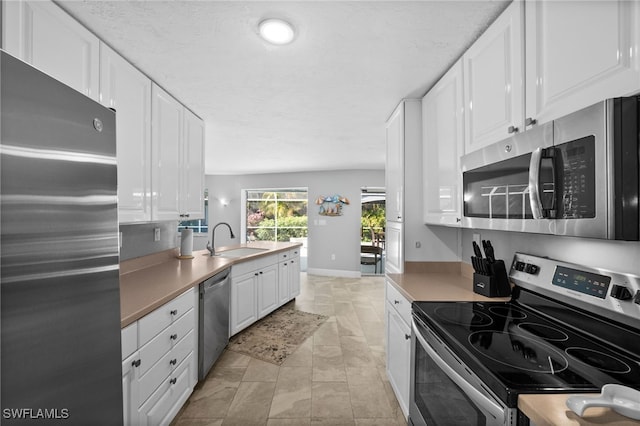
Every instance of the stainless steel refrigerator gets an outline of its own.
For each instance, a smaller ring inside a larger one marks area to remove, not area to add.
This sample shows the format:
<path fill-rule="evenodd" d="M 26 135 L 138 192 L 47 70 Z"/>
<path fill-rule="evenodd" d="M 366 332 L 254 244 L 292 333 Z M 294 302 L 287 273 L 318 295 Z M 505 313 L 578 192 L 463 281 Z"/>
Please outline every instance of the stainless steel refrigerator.
<path fill-rule="evenodd" d="M 0 51 L 0 135 L 1 293 L 1 396 L 0 420 L 3 424 L 26 423 L 49 424 L 122 424 L 122 403 L 117 196 L 117 173 L 114 112 L 6 53 Z"/>

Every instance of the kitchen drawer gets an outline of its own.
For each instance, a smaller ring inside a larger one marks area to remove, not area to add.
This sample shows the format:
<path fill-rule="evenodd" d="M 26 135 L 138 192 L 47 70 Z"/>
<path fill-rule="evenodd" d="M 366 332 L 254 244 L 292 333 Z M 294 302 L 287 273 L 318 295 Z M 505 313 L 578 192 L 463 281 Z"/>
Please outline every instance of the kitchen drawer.
<path fill-rule="evenodd" d="M 257 271 L 270 265 L 278 263 L 278 254 L 274 254 L 262 257 L 238 263 L 233 265 L 231 273 L 232 277 L 237 277 L 246 274 L 250 272 Z"/>
<path fill-rule="evenodd" d="M 284 252 L 277 253 L 278 259 L 279 262 L 286 261 L 290 259 L 291 258 L 291 254 L 290 251 L 282 251 Z"/>
<path fill-rule="evenodd" d="M 143 402 L 159 387 L 162 382 L 166 380 L 177 367 L 191 352 L 195 353 L 193 331 L 191 331 L 176 344 L 176 346 L 167 353 L 144 374 L 141 377 L 139 383 L 140 401 Z"/>
<path fill-rule="evenodd" d="M 194 375 L 194 371 L 197 367 L 195 354 L 192 351 L 188 356 L 173 372 L 170 376 L 165 379 L 157 389 L 140 408 L 140 425 L 147 425 L 152 426 L 169 424 L 178 412 L 191 393 L 193 388 L 193 384 L 191 379 Z"/>
<path fill-rule="evenodd" d="M 138 349 L 138 326 L 136 321 L 121 330 L 121 339 L 122 359 L 125 359 Z"/>
<path fill-rule="evenodd" d="M 149 342 L 140 348 L 141 369 L 140 374 L 143 375 L 165 354 L 190 332 L 194 329 L 195 323 L 195 310 L 192 309 L 164 330 Z"/>
<path fill-rule="evenodd" d="M 389 303 L 395 308 L 398 313 L 408 326 L 411 324 L 411 304 L 391 283 L 387 281 L 386 288 L 386 297 Z"/>
<path fill-rule="evenodd" d="M 179 296 L 145 316 L 138 321 L 139 335 L 139 345 L 143 345 L 148 342 L 164 329 L 179 318 L 188 311 L 194 307 L 195 300 L 194 289 L 189 289 L 188 291 Z"/>

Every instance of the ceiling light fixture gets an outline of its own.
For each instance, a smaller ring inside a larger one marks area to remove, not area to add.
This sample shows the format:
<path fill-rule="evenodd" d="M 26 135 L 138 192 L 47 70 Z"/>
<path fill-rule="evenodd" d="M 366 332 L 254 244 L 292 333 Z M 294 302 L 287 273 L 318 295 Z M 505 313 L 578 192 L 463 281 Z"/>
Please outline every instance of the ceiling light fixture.
<path fill-rule="evenodd" d="M 292 26 L 288 22 L 278 19 L 266 19 L 259 23 L 259 33 L 261 37 L 272 44 L 283 45 L 290 43 L 293 39 L 295 34 Z"/>

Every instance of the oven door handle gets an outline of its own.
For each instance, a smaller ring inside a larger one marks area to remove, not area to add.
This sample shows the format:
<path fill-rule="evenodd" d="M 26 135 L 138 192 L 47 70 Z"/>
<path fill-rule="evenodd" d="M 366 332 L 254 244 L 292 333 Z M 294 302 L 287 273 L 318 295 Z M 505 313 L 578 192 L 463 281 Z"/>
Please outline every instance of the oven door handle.
<path fill-rule="evenodd" d="M 441 358 L 424 338 L 413 321 L 412 325 L 414 334 L 422 347 L 433 360 L 445 373 L 453 382 L 461 388 L 466 395 L 484 411 L 492 416 L 499 422 L 503 422 L 505 414 L 505 410 L 479 391 L 463 378 Z"/>

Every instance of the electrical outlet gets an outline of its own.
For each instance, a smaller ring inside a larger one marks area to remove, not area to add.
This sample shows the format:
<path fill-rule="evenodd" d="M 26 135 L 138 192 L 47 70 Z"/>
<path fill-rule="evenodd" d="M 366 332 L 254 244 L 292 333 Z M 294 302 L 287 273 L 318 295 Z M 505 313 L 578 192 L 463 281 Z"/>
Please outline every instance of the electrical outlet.
<path fill-rule="evenodd" d="M 479 233 L 474 233 L 473 236 L 473 241 L 475 241 L 478 245 L 478 246 L 482 247 L 481 240 L 481 234 Z"/>
<path fill-rule="evenodd" d="M 160 228 L 154 228 L 154 242 L 159 242 L 160 240 Z"/>

